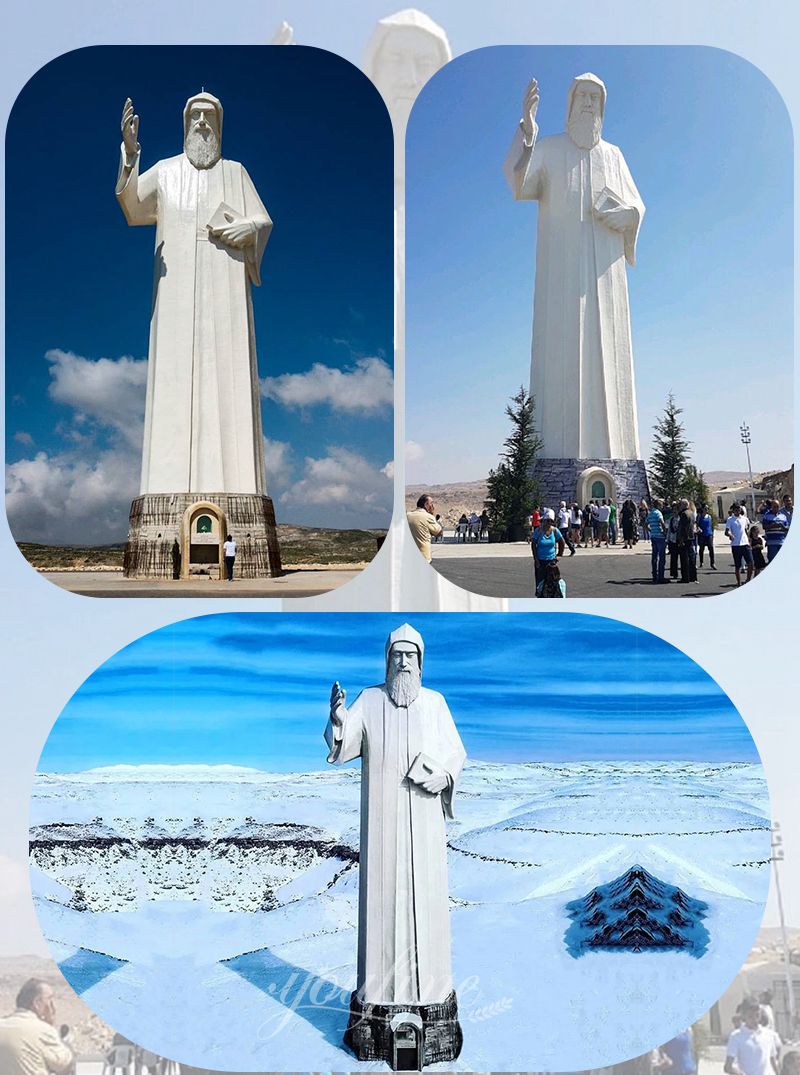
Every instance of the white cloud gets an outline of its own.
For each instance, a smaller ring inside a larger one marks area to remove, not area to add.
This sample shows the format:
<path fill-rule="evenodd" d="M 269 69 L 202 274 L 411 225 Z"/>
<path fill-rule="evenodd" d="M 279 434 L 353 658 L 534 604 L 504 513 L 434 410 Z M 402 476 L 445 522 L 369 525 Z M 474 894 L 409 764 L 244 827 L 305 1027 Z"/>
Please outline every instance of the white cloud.
<path fill-rule="evenodd" d="M 269 491 L 276 487 L 281 488 L 286 485 L 290 479 L 293 467 L 291 445 L 287 442 L 272 439 L 264 437 L 265 462 L 267 482 Z"/>
<path fill-rule="evenodd" d="M 147 370 L 147 360 L 124 356 L 114 360 L 103 358 L 92 360 L 58 348 L 47 351 L 45 356 L 51 364 L 49 373 L 52 379 L 48 389 L 50 399 L 74 409 L 73 424 L 82 427 L 91 421 L 115 433 L 137 451 L 141 451 Z"/>
<path fill-rule="evenodd" d="M 123 447 L 99 452 L 69 451 L 50 455 L 39 451 L 34 458 L 21 460 L 6 467 L 6 510 L 12 532 L 18 541 L 59 544 L 71 543 L 98 544 L 123 540 L 127 532 L 127 518 L 131 500 L 137 495 L 140 467 L 139 455 Z"/>
<path fill-rule="evenodd" d="M 388 526 L 391 516 L 393 487 L 384 471 L 370 463 L 361 455 L 347 448 L 331 446 L 323 458 L 305 458 L 303 476 L 280 496 L 280 503 L 290 509 L 310 505 L 326 509 L 318 525 L 337 527 L 365 527 L 376 528 Z"/>
<path fill-rule="evenodd" d="M 27 446 L 32 446 L 34 442 L 32 435 L 25 431 L 19 431 L 14 434 L 14 441 Z"/>
<path fill-rule="evenodd" d="M 357 359 L 354 367 L 341 369 L 316 363 L 306 373 L 282 375 L 264 378 L 261 383 L 261 391 L 265 398 L 273 400 L 289 408 L 303 408 L 318 405 L 329 405 L 333 410 L 349 413 L 375 414 L 391 407 L 393 402 L 393 381 L 391 369 L 383 359 L 375 357 Z"/>
<path fill-rule="evenodd" d="M 79 543 L 96 544 L 125 540 L 130 502 L 138 494 L 146 381 L 146 361 L 127 357 L 93 360 L 57 348 L 46 353 L 52 379 L 47 392 L 52 400 L 69 408 L 71 413 L 55 425 L 54 432 L 63 439 L 64 449 L 47 452 L 43 451 L 6 467 L 6 506 L 9 523 L 16 539 L 48 543 Z"/>
<path fill-rule="evenodd" d="M 405 444 L 405 449 L 404 453 L 406 463 L 411 463 L 421 461 L 425 455 L 424 450 L 420 444 L 412 440 L 408 440 Z"/>
<path fill-rule="evenodd" d="M 424 450 L 418 443 L 412 440 L 407 440 L 403 449 L 406 464 L 420 461 L 424 456 Z M 393 479 L 395 472 L 395 465 L 394 460 L 390 460 L 381 470 L 388 478 Z"/>

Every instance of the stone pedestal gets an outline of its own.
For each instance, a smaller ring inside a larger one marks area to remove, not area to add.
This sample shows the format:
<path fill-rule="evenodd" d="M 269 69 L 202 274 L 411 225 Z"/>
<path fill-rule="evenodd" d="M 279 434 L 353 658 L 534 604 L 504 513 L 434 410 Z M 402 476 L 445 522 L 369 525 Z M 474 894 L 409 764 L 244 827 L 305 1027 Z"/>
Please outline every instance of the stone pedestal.
<path fill-rule="evenodd" d="M 237 543 L 235 567 L 236 577 L 247 578 L 277 577 L 282 571 L 272 499 L 262 494 L 193 493 L 141 495 L 132 502 L 129 519 L 129 532 L 124 557 L 124 575 L 130 578 L 189 578 L 195 576 L 216 579 L 223 578 L 222 543 L 229 532 Z"/>
<path fill-rule="evenodd" d="M 354 991 L 351 995 L 349 1021 L 343 1040 L 360 1061 L 384 1060 L 397 1070 L 419 1070 L 415 1068 L 407 1068 L 401 1063 L 395 1066 L 395 1038 L 400 1033 L 412 1038 L 416 1027 L 421 1037 L 419 1042 L 422 1066 L 457 1059 L 462 1049 L 463 1034 L 459 1023 L 456 994 L 452 991 L 442 1004 L 416 1005 L 383 1005 L 363 1003 Z"/>
<path fill-rule="evenodd" d="M 550 459 L 538 458 L 534 466 L 533 475 L 539 482 L 539 505 L 556 508 L 563 499 L 568 505 L 577 501 L 582 509 L 589 499 L 613 499 L 619 506 L 626 499 L 630 498 L 638 505 L 642 499 L 649 500 L 649 489 L 644 461 L 635 459 L 619 460 L 587 459 Z M 596 482 L 602 482 L 606 492 L 594 494 L 591 486 Z"/>

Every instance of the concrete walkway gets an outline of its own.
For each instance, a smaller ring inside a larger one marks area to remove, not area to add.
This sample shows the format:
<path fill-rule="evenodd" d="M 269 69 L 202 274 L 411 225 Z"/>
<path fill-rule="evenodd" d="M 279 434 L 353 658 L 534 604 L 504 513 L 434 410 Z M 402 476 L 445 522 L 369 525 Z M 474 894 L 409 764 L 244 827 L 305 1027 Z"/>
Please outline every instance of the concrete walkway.
<path fill-rule="evenodd" d="M 607 548 L 579 548 L 573 557 L 567 550 L 560 563 L 561 574 L 567 585 L 567 596 L 583 598 L 610 597 L 699 597 L 728 592 L 736 587 L 730 546 L 723 534 L 718 532 L 715 537 L 716 572 L 710 569 L 706 555 L 704 568 L 698 567 L 698 584 L 682 584 L 677 582 L 661 585 L 652 584 L 649 542 L 640 540 L 632 549 L 624 549 L 621 544 Z M 489 544 L 485 542 L 455 543 L 452 539 L 432 545 L 433 565 L 447 580 L 463 588 L 482 595 L 512 598 L 530 598 L 534 596 L 534 576 L 531 549 L 529 543 Z M 666 571 L 669 578 L 669 555 Z"/>
<path fill-rule="evenodd" d="M 236 579 L 231 583 L 201 579 L 179 580 L 125 579 L 120 571 L 39 571 L 41 575 L 57 586 L 70 592 L 86 596 L 122 598 L 164 597 L 197 598 L 299 598 L 317 596 L 340 586 L 354 578 L 361 569 L 343 567 L 317 570 L 293 570 L 276 579 Z"/>

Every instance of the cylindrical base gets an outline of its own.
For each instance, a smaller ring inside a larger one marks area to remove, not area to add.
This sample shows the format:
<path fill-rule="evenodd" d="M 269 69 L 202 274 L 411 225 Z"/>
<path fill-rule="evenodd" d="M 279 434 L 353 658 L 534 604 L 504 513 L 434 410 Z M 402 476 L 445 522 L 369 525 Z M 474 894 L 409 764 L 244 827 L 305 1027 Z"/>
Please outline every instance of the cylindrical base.
<path fill-rule="evenodd" d="M 178 494 L 144 494 L 133 500 L 130 511 L 128 539 L 125 550 L 123 568 L 126 577 L 171 579 L 198 577 L 220 579 L 224 577 L 222 545 L 227 534 L 231 534 L 236 542 L 235 575 L 241 578 L 270 578 L 282 574 L 274 511 L 271 498 L 259 494 L 204 493 L 182 493 Z M 203 519 L 201 527 L 197 522 L 201 514 Z"/>
<path fill-rule="evenodd" d="M 442 1003 L 425 1005 L 385 1005 L 364 1003 L 354 991 L 351 995 L 349 1020 L 343 1041 L 361 1061 L 385 1060 L 395 1070 L 417 1070 L 430 1064 L 458 1059 L 463 1043 L 463 1034 L 459 1023 L 456 994 L 452 992 Z M 416 1039 L 418 1066 L 405 1066 L 414 1054 L 415 1028 L 417 1033 L 422 1035 Z"/>

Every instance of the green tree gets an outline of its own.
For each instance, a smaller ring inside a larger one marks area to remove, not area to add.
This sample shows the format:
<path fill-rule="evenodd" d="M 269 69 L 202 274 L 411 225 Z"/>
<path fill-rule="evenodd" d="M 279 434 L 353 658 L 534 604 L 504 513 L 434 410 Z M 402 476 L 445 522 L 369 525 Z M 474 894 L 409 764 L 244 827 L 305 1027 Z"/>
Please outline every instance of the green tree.
<path fill-rule="evenodd" d="M 689 442 L 685 436 L 683 425 L 679 417 L 683 412 L 676 404 L 673 394 L 670 392 L 664 412 L 654 426 L 653 447 L 650 463 L 650 479 L 655 494 L 669 504 L 683 496 L 684 481 L 689 460 Z"/>
<path fill-rule="evenodd" d="M 713 517 L 711 492 L 704 479 L 704 474 L 694 464 L 687 464 L 684 474 L 681 495 L 694 502 L 698 509 L 701 504 L 707 504 Z"/>
<path fill-rule="evenodd" d="M 543 445 L 534 425 L 535 400 L 522 386 L 506 407 L 505 412 L 512 425 L 511 432 L 504 442 L 500 465 L 490 471 L 488 479 L 488 509 L 492 530 L 499 532 L 502 540 L 513 540 L 526 527 L 528 518 L 538 497 L 538 483 L 532 476 L 536 458 Z"/>

